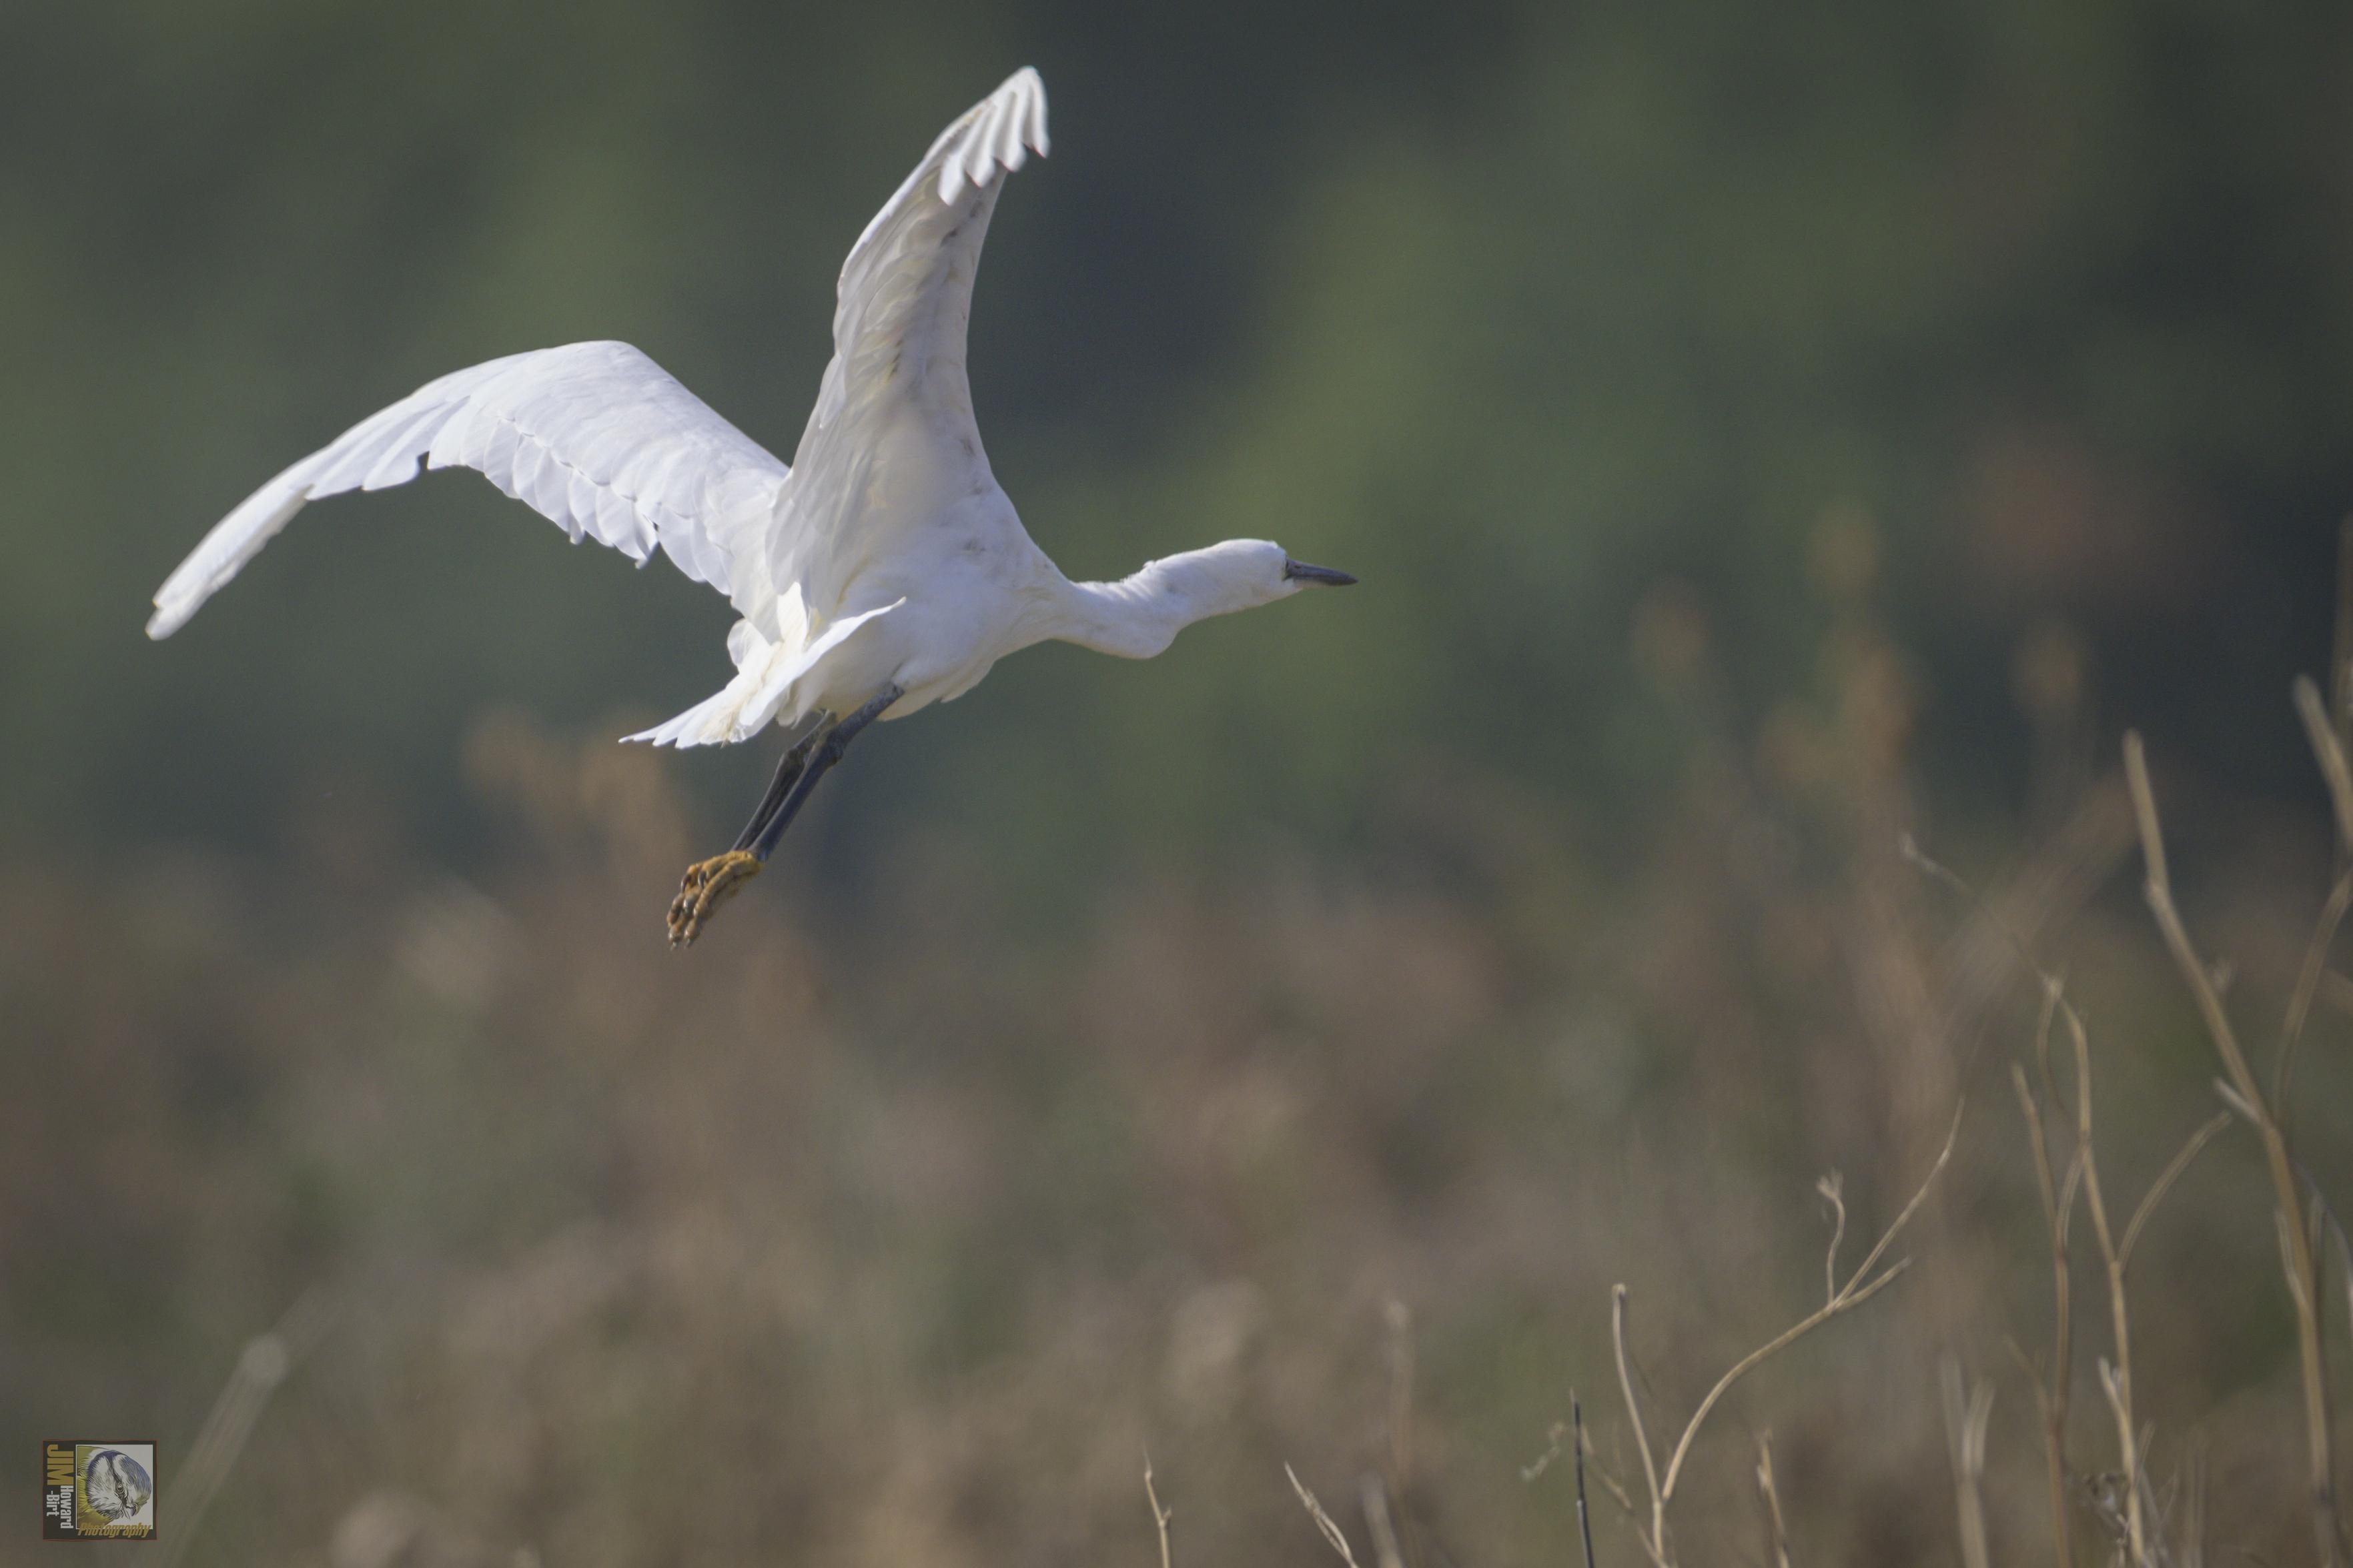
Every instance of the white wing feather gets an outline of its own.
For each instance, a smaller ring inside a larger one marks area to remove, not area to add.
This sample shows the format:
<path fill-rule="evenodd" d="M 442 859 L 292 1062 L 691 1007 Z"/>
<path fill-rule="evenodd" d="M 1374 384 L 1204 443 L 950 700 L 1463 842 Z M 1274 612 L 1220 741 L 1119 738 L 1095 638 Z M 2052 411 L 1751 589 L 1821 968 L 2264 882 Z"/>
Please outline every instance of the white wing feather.
<path fill-rule="evenodd" d="M 986 473 L 966 371 L 966 332 L 974 281 L 984 238 L 1007 173 L 1050 150 L 1045 89 L 1036 70 L 1024 67 L 948 127 L 853 245 L 839 278 L 832 357 L 795 459 L 797 480 L 786 493 L 784 517 L 770 543 L 772 580 L 801 583 L 811 606 L 833 606 L 858 567 L 888 548 L 888 524 L 921 521 L 866 507 L 882 430 L 909 413 L 921 416 L 943 450 L 957 450 Z"/>
<path fill-rule="evenodd" d="M 729 641 L 739 673 L 723 690 L 652 730 L 628 738 L 683 747 L 741 741 L 775 721 L 798 721 L 811 703 L 802 679 L 861 626 L 904 601 L 849 613 L 842 600 L 860 567 L 887 554 L 899 530 L 923 522 L 926 514 L 892 493 L 892 421 L 912 412 L 923 420 L 924 450 L 985 469 L 965 371 L 966 325 L 978 257 L 1002 183 L 997 175 L 1048 150 L 1045 90 L 1036 70 L 1024 68 L 948 127 L 853 245 L 840 275 L 834 327 L 835 348 L 766 544 L 769 613 L 740 623 Z"/>
<path fill-rule="evenodd" d="M 636 739 L 685 746 L 743 740 L 777 717 L 800 718 L 811 699 L 796 689 L 821 658 L 893 604 L 842 615 L 842 593 L 861 566 L 887 553 L 897 531 L 923 521 L 908 508 L 874 502 L 886 437 L 909 415 L 920 421 L 927 447 L 987 475 L 965 363 L 974 273 L 1005 173 L 1049 151 L 1044 85 L 1027 67 L 948 127 L 852 247 L 839 282 L 833 354 L 793 467 L 788 468 L 628 344 L 596 342 L 516 355 L 445 375 L 287 469 L 218 523 L 158 591 L 148 635 L 164 638 L 181 626 L 311 499 L 406 483 L 424 467 L 470 466 L 579 538 L 593 537 L 644 563 L 658 547 L 691 577 L 723 590 L 744 617 L 728 640 L 739 674 L 723 692 Z"/>
<path fill-rule="evenodd" d="M 353 489 L 375 489 L 406 483 L 424 468 L 471 467 L 564 528 L 574 541 L 592 537 L 644 563 L 659 547 L 687 575 L 725 592 L 744 615 L 756 617 L 773 598 L 758 540 L 769 528 L 790 470 L 639 352 L 620 342 L 588 342 L 509 356 L 446 375 L 358 425 L 329 446 L 290 467 L 219 522 L 159 589 L 147 634 L 161 639 L 179 627 L 310 500 Z"/>
<path fill-rule="evenodd" d="M 838 284 L 834 349 L 812 421 L 812 430 L 830 426 L 850 403 L 893 394 L 903 396 L 951 391 L 970 418 L 965 367 L 965 330 L 977 260 L 999 190 L 997 173 L 1022 168 L 1030 150 L 1048 154 L 1047 104 L 1042 80 L 1034 68 L 1024 67 L 944 130 L 913 172 L 863 230 L 845 261 Z"/>

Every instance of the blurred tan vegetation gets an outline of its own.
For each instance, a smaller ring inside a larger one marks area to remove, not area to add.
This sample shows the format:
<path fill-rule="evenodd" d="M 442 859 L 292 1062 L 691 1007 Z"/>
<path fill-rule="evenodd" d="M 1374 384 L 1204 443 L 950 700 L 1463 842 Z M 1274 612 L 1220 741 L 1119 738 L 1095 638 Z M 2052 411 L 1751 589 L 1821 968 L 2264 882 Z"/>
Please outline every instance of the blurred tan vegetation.
<path fill-rule="evenodd" d="M 1524 798 L 1445 776 L 1398 781 L 1379 809 L 1402 865 L 1377 871 L 1303 852 L 1106 889 L 1079 935 L 1040 938 L 993 917 L 987 883 L 952 842 L 910 837 L 847 922 L 814 885 L 770 878 L 690 954 L 662 945 L 657 918 L 695 835 L 667 759 L 495 710 L 476 722 L 463 764 L 512 847 L 474 881 L 406 855 L 361 791 L 322 802 L 282 863 L 185 848 L 132 859 L 29 856 L 11 872 L 2 983 L 23 1037 L 60 1042 L 37 1093 L 6 1101 L 7 1277 L 18 1417 L 121 1410 L 186 1442 L 249 1336 L 316 1286 L 332 1321 L 256 1425 L 191 1561 L 406 1562 L 1154 1561 L 1140 1469 L 1148 1446 L 1177 1562 L 1311 1561 L 1324 1550 L 1282 1476 L 1290 1462 L 1373 1563 L 1359 1478 L 1373 1478 L 1408 1563 L 1561 1560 L 1575 1552 L 1573 1510 L 1556 1426 L 1581 1389 L 1598 1463 L 1649 1517 L 1613 1367 L 1610 1288 L 1628 1286 L 1630 1351 L 1660 1458 L 1720 1371 L 1820 1304 L 1830 1214 L 1815 1177 L 1843 1172 L 1844 1279 L 1927 1173 L 1966 1095 L 1955 1161 L 1891 1252 L 1906 1275 L 1738 1384 L 1694 1442 L 1671 1518 L 1680 1562 L 1755 1560 L 1768 1537 L 1751 1475 L 1766 1432 L 1796 1562 L 1961 1561 L 1939 1376 L 1993 1391 L 1980 1490 L 1994 1560 L 2045 1560 L 2051 1541 L 2039 1412 L 2018 1357 L 2049 1369 L 2051 1272 L 2010 1064 L 2035 1068 L 2041 992 L 2008 944 L 2031 940 L 2088 1017 L 2115 1227 L 2215 1104 L 2211 1050 L 2137 901 L 2131 810 L 2105 764 L 2032 846 L 1954 845 L 1989 892 L 1964 900 L 1913 863 L 1905 658 L 1850 601 L 1813 689 L 1746 733 L 1722 723 L 1706 621 L 1670 590 L 1644 607 L 1635 636 L 1690 763 L 1630 875 L 1605 879 Z M 2152 1481 L 2176 1510 L 2194 1464 L 2211 1549 L 2306 1561 L 2296 1358 L 2256 1140 L 2232 1128 L 2189 1167 L 2136 1245 L 2134 1380 Z M 2328 851 L 2326 823 L 2296 816 L 2199 892 L 2189 918 L 2229 967 L 2228 1005 L 2263 1052 L 2299 974 Z M 2096 1381 L 2107 1300 L 2088 1239 L 2077 1244 L 2069 1525 L 2084 1562 L 2104 1560 L 2118 1464 Z M 2326 1187 L 2346 1169 L 2345 985 L 2319 994 L 2295 1097 L 2296 1139 Z M 1595 1481 L 1601 1559 L 1640 1562 L 1637 1536 Z M 2346 1322 L 2329 1311 L 2327 1340 L 2342 1387 Z"/>
<path fill-rule="evenodd" d="M 1657 1549 L 1680 1563 L 1778 1562 L 1823 1563 L 2054 1562 L 2049 1426 L 2064 1391 L 2059 1513 L 2073 1563 L 2109 1563 L 2134 1525 L 2168 1564 L 2312 1562 L 2304 1371 L 2262 1139 L 2232 1122 L 2183 1166 L 2221 1067 L 2188 981 L 2208 971 L 2265 1088 L 2298 995 L 2310 1003 L 2287 1112 L 2324 1279 L 2314 1308 L 2334 1407 L 2353 1372 L 2333 1214 L 2353 1202 L 2353 984 L 2315 931 L 2339 853 L 2289 679 L 2330 672 L 2337 526 L 2353 499 L 2352 13 L 2340 6 L 1514 5 L 672 5 L 130 0 L 0 14 L 0 278 L 14 333 L 0 363 L 0 1452 L 101 1427 L 160 1439 L 166 1549 L 191 1565 L 1158 1563 L 1146 1449 L 1174 1566 L 1338 1561 L 1282 1472 L 1290 1464 L 1366 1568 L 1579 1561 L 1564 1421 L 1582 1397 L 1599 1560 L 1639 1564 L 1652 1514 L 1612 1324 L 1660 1465 L 1722 1373 L 1806 1315 L 1855 1268 L 1923 1183 L 1887 1287 L 1741 1377 L 1695 1432 Z M 434 374 L 503 352 L 591 336 L 633 340 L 768 445 L 788 448 L 815 385 L 839 255 L 941 122 L 1024 61 L 1053 92 L 1055 155 L 1021 174 L 997 220 L 972 331 L 976 395 L 997 472 L 1043 544 L 1084 575 L 1228 534 L 1265 535 L 1363 576 L 1359 589 L 1201 627 L 1145 666 L 1041 649 L 956 704 L 862 742 L 765 875 L 688 954 L 659 937 L 680 868 L 732 834 L 774 754 L 654 756 L 609 739 L 716 686 L 725 608 L 661 567 L 632 574 L 459 476 L 318 509 L 170 645 L 141 639 L 144 595 L 208 522 L 290 458 Z M 2074 1043 L 2038 964 L 2084 1021 L 2111 1241 L 2172 1171 L 2130 1254 L 2131 1420 L 2110 1406 L 2111 1300 L 2077 1152 Z M 2119 739 L 2145 731 L 2194 972 L 2152 922 Z M 2046 1202 L 2016 1067 L 2072 1225 L 2063 1372 Z"/>

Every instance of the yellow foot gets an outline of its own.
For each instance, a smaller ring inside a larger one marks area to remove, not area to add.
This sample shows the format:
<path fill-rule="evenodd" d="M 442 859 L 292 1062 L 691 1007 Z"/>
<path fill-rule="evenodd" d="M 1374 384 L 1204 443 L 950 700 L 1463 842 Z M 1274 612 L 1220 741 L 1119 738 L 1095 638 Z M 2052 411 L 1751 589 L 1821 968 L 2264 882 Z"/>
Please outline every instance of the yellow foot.
<path fill-rule="evenodd" d="M 690 867 L 666 918 L 670 942 L 673 947 L 692 943 L 717 908 L 763 868 L 761 861 L 747 851 L 733 850 Z"/>

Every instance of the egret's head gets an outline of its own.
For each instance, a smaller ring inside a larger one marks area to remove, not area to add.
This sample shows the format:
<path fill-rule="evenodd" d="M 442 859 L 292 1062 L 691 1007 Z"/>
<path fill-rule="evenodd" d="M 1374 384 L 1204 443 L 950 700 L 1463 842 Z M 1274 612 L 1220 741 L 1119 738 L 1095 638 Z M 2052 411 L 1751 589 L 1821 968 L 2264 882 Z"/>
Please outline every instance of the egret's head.
<path fill-rule="evenodd" d="M 1232 540 L 1153 563 L 1167 590 L 1190 602 L 1198 614 L 1223 614 L 1271 603 L 1313 585 L 1349 586 L 1357 580 L 1344 572 L 1295 561 L 1279 545 L 1267 541 Z"/>

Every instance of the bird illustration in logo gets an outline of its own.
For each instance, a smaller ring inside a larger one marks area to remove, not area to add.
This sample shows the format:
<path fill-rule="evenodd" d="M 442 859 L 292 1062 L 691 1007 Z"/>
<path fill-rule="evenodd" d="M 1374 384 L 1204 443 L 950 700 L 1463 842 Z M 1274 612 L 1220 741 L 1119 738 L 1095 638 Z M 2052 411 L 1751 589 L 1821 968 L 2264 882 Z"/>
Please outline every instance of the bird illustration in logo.
<path fill-rule="evenodd" d="M 85 1469 L 84 1500 L 87 1507 L 111 1522 L 119 1523 L 134 1519 L 145 1509 L 153 1493 L 153 1480 L 146 1468 L 134 1459 L 116 1449 L 105 1448 L 90 1456 Z"/>

